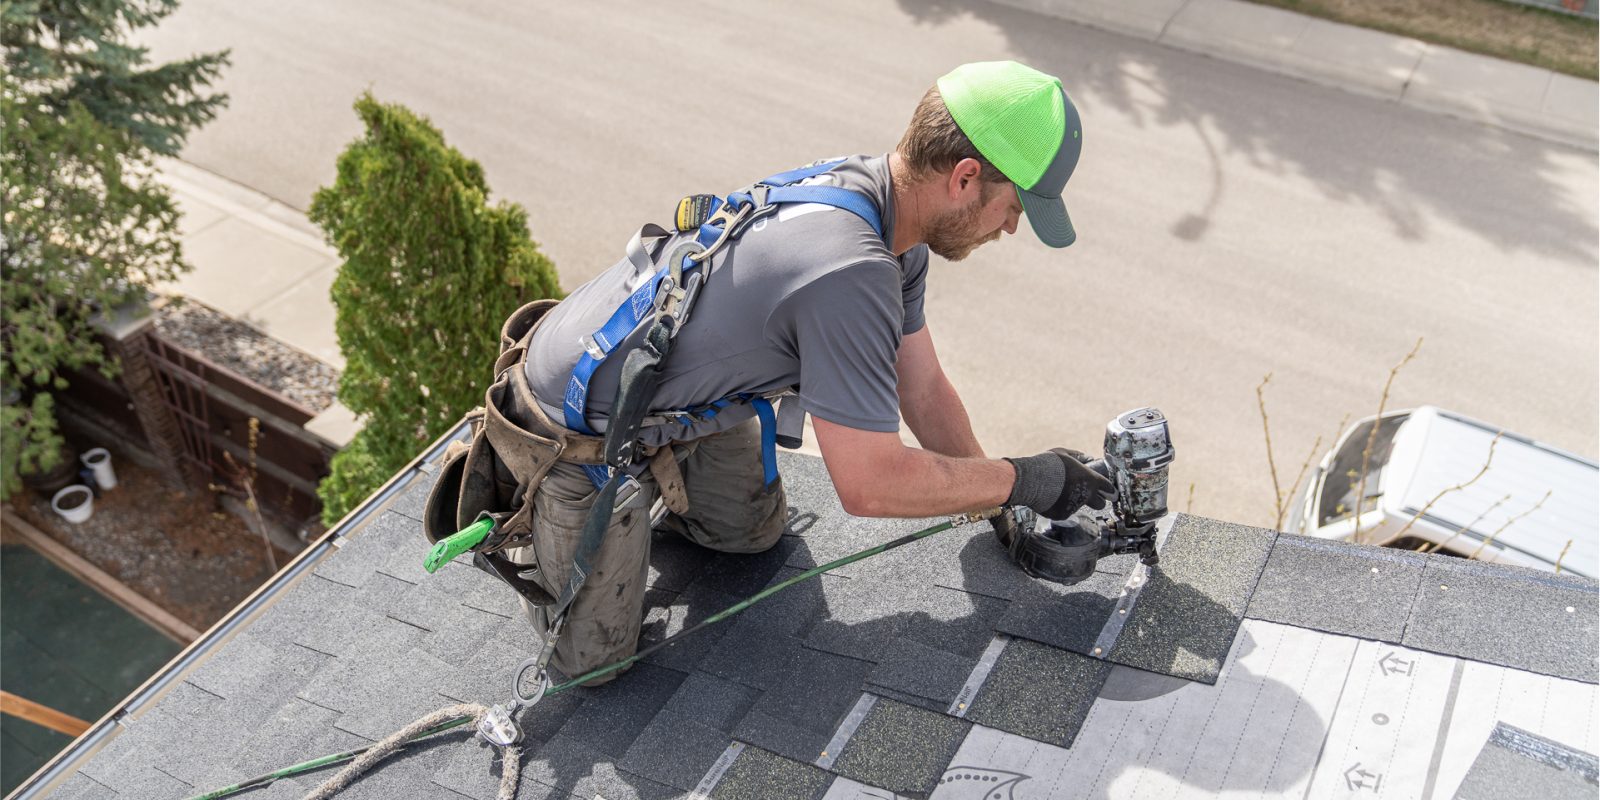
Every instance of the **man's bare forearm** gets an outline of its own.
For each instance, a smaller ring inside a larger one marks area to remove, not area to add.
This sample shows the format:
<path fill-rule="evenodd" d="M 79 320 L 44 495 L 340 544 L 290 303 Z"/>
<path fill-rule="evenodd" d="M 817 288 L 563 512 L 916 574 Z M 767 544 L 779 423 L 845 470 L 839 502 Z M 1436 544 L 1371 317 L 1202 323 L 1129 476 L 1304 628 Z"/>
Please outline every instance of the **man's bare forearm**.
<path fill-rule="evenodd" d="M 1002 505 L 1010 495 L 1016 472 L 1008 462 L 981 458 L 963 458 L 947 456 L 925 450 L 906 447 L 870 478 L 840 493 L 848 512 L 858 516 L 881 517 L 920 517 L 964 513 Z"/>
<path fill-rule="evenodd" d="M 904 392 L 901 398 L 902 414 L 908 426 L 923 448 L 947 456 L 974 458 L 982 458 L 985 454 L 972 429 L 969 416 L 956 390 L 941 370 L 937 375 L 927 381 L 927 386 Z"/>

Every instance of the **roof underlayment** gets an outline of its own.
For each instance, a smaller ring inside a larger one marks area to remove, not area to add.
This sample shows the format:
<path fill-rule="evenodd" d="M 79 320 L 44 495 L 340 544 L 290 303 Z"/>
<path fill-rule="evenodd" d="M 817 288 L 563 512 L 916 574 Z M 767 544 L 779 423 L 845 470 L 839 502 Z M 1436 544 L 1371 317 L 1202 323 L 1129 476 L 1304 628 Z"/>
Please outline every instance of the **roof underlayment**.
<path fill-rule="evenodd" d="M 1161 563 L 1131 601 L 1121 597 L 1135 564 L 1129 556 L 1106 559 L 1093 579 L 1072 588 L 1032 581 L 1010 564 L 984 525 L 956 529 L 808 581 L 651 657 L 611 684 L 552 697 L 528 712 L 520 799 L 562 798 L 973 799 L 1200 797 L 1239 792 L 1276 797 L 1512 797 L 1593 797 L 1597 787 L 1597 584 L 1587 579 L 1306 539 L 1180 514 L 1165 535 Z M 514 668 L 536 647 L 513 593 L 463 562 L 426 575 L 419 515 L 432 478 L 425 472 L 272 604 L 90 757 L 50 796 L 64 798 L 181 798 L 322 754 L 362 746 L 447 703 L 504 701 Z M 785 454 L 781 464 L 790 506 L 789 534 L 768 554 L 720 555 L 667 535 L 654 540 L 643 639 L 652 643 L 798 571 L 922 527 L 914 521 L 857 519 L 843 514 L 820 459 Z M 460 731 L 408 749 L 345 790 L 346 798 L 493 797 L 500 777 L 494 750 Z M 247 798 L 299 798 L 331 770 L 248 792 Z"/>

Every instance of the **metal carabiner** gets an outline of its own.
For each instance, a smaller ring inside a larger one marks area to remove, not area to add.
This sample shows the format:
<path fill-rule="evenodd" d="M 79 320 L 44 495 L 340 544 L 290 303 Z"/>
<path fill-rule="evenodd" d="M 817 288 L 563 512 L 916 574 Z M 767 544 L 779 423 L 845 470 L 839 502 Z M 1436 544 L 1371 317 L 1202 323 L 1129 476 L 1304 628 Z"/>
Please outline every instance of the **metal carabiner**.
<path fill-rule="evenodd" d="M 706 224 L 711 224 L 722 218 L 722 229 L 717 239 L 700 252 L 688 255 L 688 258 L 696 264 L 702 264 L 719 250 L 728 241 L 740 222 L 747 218 L 756 207 L 754 203 L 741 204 L 735 213 L 729 213 L 726 205 Z"/>

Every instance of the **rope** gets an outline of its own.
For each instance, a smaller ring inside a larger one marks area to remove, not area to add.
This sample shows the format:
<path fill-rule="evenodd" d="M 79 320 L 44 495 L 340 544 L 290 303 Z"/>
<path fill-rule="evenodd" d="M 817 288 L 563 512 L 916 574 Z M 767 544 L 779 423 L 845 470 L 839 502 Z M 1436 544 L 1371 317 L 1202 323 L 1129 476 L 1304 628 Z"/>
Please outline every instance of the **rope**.
<path fill-rule="evenodd" d="M 489 709 L 481 704 L 460 704 L 439 709 L 417 720 L 370 747 L 353 761 L 306 796 L 303 800 L 327 800 L 348 786 L 364 772 L 394 753 L 427 730 L 447 721 L 470 716 L 475 724 Z M 514 745 L 504 748 L 501 780 L 497 800 L 515 800 L 520 768 L 520 748 Z"/>

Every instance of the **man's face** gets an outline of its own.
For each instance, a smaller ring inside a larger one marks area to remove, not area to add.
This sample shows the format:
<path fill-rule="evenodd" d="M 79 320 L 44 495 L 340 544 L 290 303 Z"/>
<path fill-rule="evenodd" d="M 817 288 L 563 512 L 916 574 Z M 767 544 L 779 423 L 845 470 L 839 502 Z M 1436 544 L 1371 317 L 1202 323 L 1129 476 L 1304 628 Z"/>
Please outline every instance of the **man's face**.
<path fill-rule="evenodd" d="M 1002 232 L 1014 234 L 1022 213 L 1022 205 L 1011 183 L 985 183 L 981 184 L 979 194 L 968 206 L 944 212 L 934 217 L 927 235 L 929 250 L 949 261 L 960 261 L 981 245 L 999 238 Z"/>

